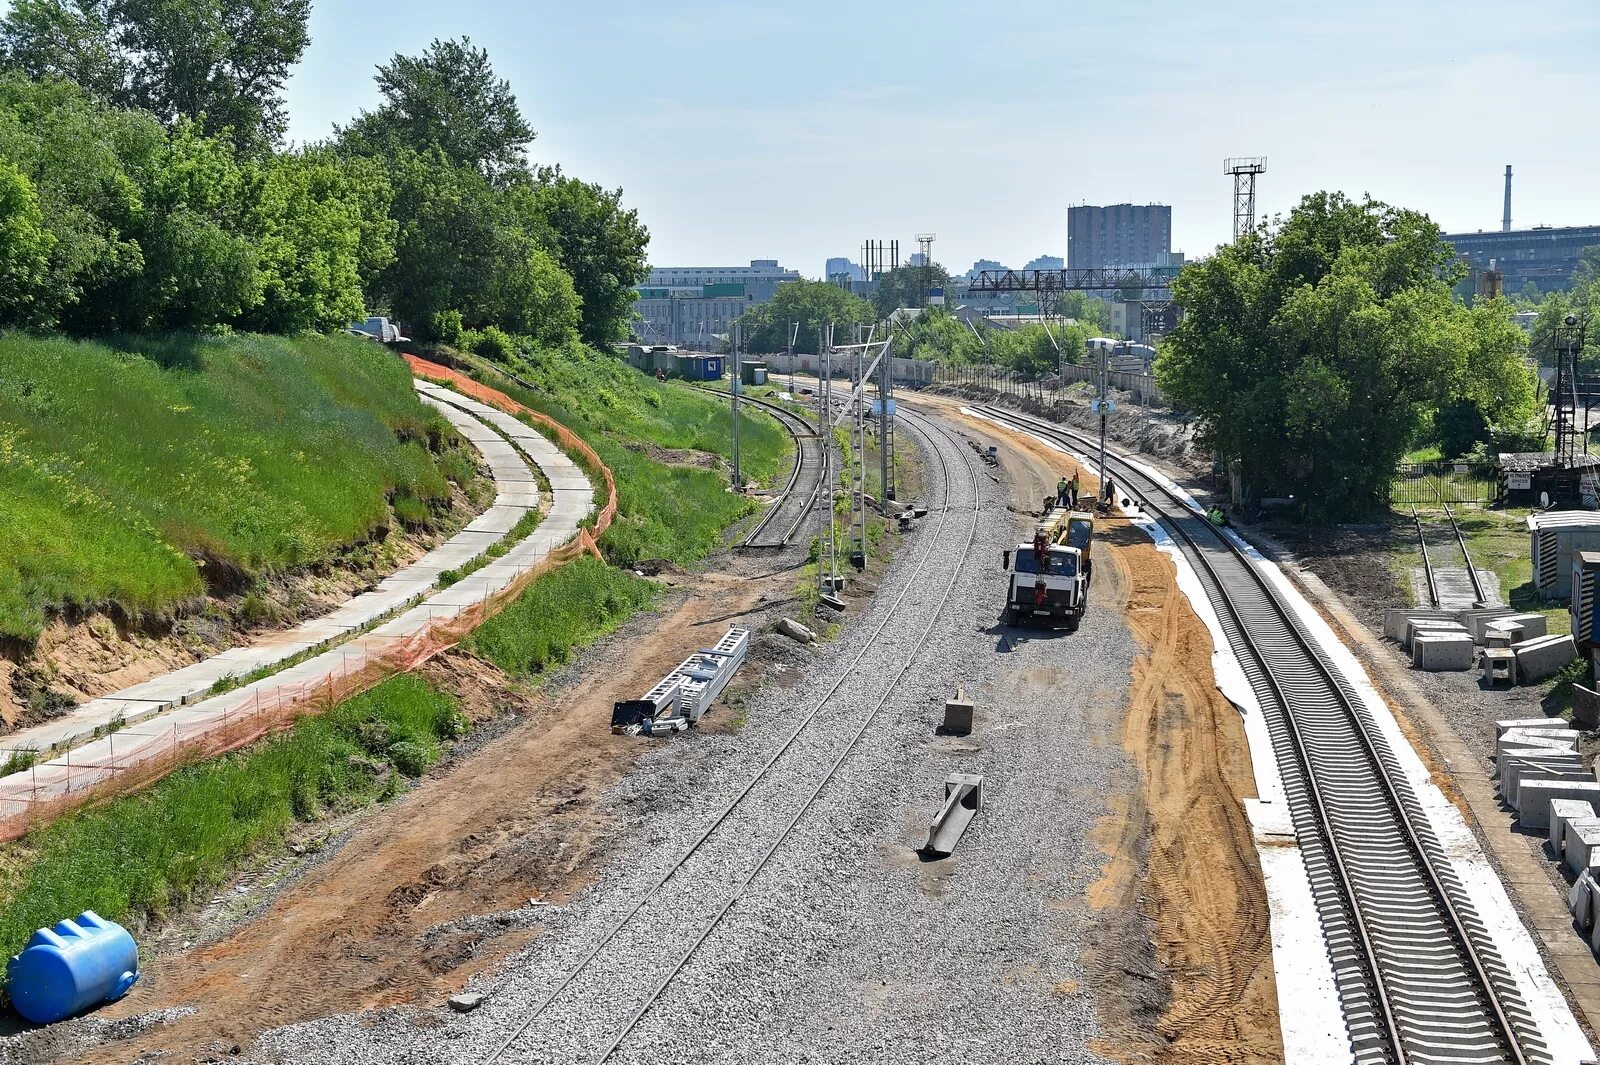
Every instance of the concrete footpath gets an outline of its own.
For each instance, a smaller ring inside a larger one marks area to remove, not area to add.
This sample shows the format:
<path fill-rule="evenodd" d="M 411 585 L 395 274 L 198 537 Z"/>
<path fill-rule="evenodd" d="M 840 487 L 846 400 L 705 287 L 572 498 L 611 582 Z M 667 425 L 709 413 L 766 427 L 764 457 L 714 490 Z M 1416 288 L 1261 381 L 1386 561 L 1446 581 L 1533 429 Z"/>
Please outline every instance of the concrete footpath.
<path fill-rule="evenodd" d="M 31 806 L 89 788 L 186 747 L 203 743 L 207 734 L 321 687 L 333 691 L 336 680 L 385 662 L 385 657 L 432 628 L 476 609 L 544 561 L 550 552 L 573 539 L 594 508 L 592 486 L 581 468 L 549 440 L 517 419 L 429 382 L 416 381 L 423 400 L 438 409 L 484 455 L 497 489 L 494 504 L 454 537 L 329 614 L 88 703 L 61 718 L 6 738 L 3 749 L 51 753 L 55 756 L 0 779 L 0 819 L 27 814 Z M 501 556 L 445 589 L 437 589 L 440 574 L 475 561 L 507 535 L 525 515 L 540 508 L 539 475 L 551 486 L 551 506 L 536 529 Z M 212 696 L 219 682 L 311 655 L 265 678 Z"/>

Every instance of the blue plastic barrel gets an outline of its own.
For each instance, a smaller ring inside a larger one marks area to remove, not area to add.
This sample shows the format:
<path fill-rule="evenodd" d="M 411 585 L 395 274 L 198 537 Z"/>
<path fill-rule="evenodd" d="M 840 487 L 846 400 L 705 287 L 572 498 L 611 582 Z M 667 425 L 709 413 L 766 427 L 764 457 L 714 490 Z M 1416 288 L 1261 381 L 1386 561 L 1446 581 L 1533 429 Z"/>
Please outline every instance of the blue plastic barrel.
<path fill-rule="evenodd" d="M 7 991 L 14 1008 L 27 1020 L 42 1024 L 55 1022 L 105 1002 L 114 1001 L 124 996 L 139 978 L 137 948 L 132 936 L 120 925 L 104 920 L 90 910 L 73 920 L 63 920 L 52 929 L 39 929 L 20 953 L 10 959 L 7 969 Z"/>

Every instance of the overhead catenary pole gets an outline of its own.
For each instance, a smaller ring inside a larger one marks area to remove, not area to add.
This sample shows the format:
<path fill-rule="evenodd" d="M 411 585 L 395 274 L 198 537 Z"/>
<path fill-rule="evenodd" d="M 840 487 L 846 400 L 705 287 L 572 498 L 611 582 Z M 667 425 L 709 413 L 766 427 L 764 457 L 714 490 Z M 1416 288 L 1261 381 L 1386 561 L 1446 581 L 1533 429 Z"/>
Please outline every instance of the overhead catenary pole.
<path fill-rule="evenodd" d="M 796 321 L 791 323 L 792 328 L 788 349 L 790 380 L 789 396 L 792 401 L 796 395 L 795 388 L 795 350 L 800 323 Z"/>
<path fill-rule="evenodd" d="M 894 425 L 893 413 L 892 358 L 890 352 L 892 337 L 886 343 L 879 357 L 879 379 L 878 386 L 880 406 L 879 416 L 880 490 L 882 500 L 889 501 L 896 498 L 893 474 L 893 449 L 892 445 Z"/>
<path fill-rule="evenodd" d="M 740 322 L 734 321 L 731 327 L 731 344 L 733 368 L 730 381 L 730 392 L 732 431 L 732 485 L 735 491 L 743 492 L 743 483 L 740 458 L 740 385 L 741 369 L 740 348 L 742 333 Z"/>
<path fill-rule="evenodd" d="M 1097 406 L 1099 413 L 1099 479 L 1102 493 L 1106 496 L 1108 508 L 1115 505 L 1111 493 L 1105 490 L 1108 483 L 1106 461 L 1108 382 L 1108 361 L 1110 346 L 1102 342 L 1100 346 L 1101 368 L 1098 393 L 1099 397 Z"/>

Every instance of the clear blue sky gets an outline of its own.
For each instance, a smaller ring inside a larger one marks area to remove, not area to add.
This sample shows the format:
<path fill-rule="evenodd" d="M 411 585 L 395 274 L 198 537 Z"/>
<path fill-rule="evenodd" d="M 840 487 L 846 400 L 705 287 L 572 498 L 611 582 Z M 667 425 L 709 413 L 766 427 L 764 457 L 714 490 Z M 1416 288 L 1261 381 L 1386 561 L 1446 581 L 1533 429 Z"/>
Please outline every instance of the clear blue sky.
<path fill-rule="evenodd" d="M 371 70 L 395 51 L 420 52 L 432 38 L 467 35 L 488 48 L 538 134 L 532 157 L 609 186 L 621 185 L 652 231 L 651 261 L 659 265 L 712 265 L 775 257 L 813 277 L 830 254 L 856 255 L 863 237 L 899 238 L 906 255 L 918 230 L 938 233 L 935 257 L 960 271 L 981 255 L 1017 266 L 1040 253 L 1065 254 L 1065 208 L 1069 203 L 1162 202 L 1174 206 L 1174 244 L 1193 256 L 1231 236 L 1231 186 L 1220 170 L 1225 155 L 1268 155 L 1260 200 L 1266 211 L 1285 211 L 1305 192 L 1332 187 L 1424 210 L 1448 229 L 1498 228 L 1504 164 L 1516 166 L 1514 224 L 1600 224 L 1600 5 L 1591 0 L 1516 2 L 1153 0 L 1127 4 L 892 2 L 513 2 L 509 0 L 318 0 L 311 20 L 312 44 L 289 86 L 292 137 L 312 140 L 377 99 Z"/>

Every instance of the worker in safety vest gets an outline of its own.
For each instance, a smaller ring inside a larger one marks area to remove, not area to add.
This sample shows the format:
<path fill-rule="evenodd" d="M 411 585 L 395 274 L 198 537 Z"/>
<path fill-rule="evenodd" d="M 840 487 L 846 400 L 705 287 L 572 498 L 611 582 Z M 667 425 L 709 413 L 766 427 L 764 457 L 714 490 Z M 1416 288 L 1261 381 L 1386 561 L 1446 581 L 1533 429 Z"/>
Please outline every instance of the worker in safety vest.
<path fill-rule="evenodd" d="M 1068 486 L 1069 490 L 1069 506 L 1076 510 L 1078 503 L 1078 499 L 1081 487 L 1079 473 L 1075 470 Z"/>
<path fill-rule="evenodd" d="M 1069 481 L 1064 475 L 1058 480 L 1057 491 L 1057 501 L 1060 506 L 1068 506 Z"/>

